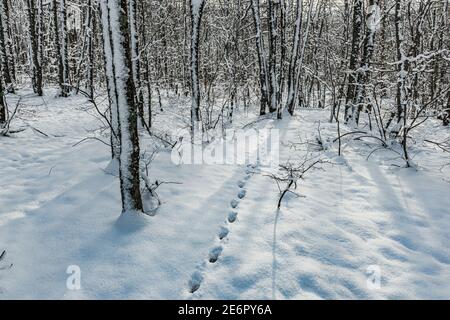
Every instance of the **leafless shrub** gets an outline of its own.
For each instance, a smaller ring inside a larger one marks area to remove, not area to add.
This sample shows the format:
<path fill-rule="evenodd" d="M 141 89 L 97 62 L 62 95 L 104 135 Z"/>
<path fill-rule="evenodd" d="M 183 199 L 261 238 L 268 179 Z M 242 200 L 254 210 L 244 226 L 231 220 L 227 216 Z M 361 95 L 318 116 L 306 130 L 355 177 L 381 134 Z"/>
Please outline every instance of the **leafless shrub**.
<path fill-rule="evenodd" d="M 292 193 L 298 196 L 300 196 L 293 191 L 297 189 L 299 181 L 303 179 L 307 173 L 313 169 L 315 169 L 318 164 L 325 163 L 325 161 L 320 159 L 318 160 L 310 160 L 307 155 L 303 162 L 299 164 L 294 164 L 290 162 L 284 165 L 280 165 L 280 172 L 277 174 L 272 174 L 266 175 L 276 182 L 277 186 L 279 190 L 279 198 L 277 204 L 277 208 L 280 210 L 283 199 L 288 193 Z"/>

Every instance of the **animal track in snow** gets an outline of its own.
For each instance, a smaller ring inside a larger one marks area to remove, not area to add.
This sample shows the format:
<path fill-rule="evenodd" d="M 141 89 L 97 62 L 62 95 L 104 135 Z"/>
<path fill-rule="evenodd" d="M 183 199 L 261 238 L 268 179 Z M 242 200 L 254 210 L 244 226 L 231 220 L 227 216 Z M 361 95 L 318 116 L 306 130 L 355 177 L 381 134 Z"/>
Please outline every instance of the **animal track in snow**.
<path fill-rule="evenodd" d="M 233 211 L 229 213 L 228 218 L 228 222 L 230 223 L 234 223 L 236 221 L 238 214 L 237 212 Z"/>
<path fill-rule="evenodd" d="M 210 251 L 209 256 L 209 262 L 212 263 L 218 262 L 217 261 L 218 259 L 223 250 L 223 247 L 221 246 L 217 246 Z"/>
<path fill-rule="evenodd" d="M 244 190 L 240 190 L 240 192 L 238 194 L 238 198 L 241 199 L 245 198 L 246 194 L 246 191 Z"/>
<path fill-rule="evenodd" d="M 230 204 L 233 209 L 236 209 L 238 207 L 239 201 L 235 199 L 233 199 Z"/>
<path fill-rule="evenodd" d="M 218 235 L 220 240 L 223 240 L 229 233 L 229 229 L 223 226 L 222 226 L 219 231 Z"/>
<path fill-rule="evenodd" d="M 196 292 L 200 287 L 201 284 L 203 280 L 203 277 L 200 271 L 195 271 L 192 275 L 188 285 L 189 285 L 189 292 L 192 293 Z"/>

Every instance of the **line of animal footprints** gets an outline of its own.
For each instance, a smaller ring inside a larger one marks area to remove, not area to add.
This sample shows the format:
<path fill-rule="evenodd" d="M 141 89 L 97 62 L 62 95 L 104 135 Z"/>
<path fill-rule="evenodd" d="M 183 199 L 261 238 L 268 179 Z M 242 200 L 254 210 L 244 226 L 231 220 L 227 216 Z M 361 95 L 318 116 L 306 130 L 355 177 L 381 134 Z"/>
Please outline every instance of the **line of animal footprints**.
<path fill-rule="evenodd" d="M 232 211 L 228 215 L 227 220 L 229 224 L 235 223 L 239 214 L 236 210 L 239 204 L 239 200 L 245 199 L 246 194 L 246 190 L 244 189 L 245 185 L 245 181 L 238 181 L 238 185 L 240 189 L 239 193 L 237 195 L 237 199 L 233 199 L 230 204 Z M 209 263 L 215 263 L 218 259 L 223 250 L 223 246 L 217 246 L 212 249 L 209 254 Z M 227 237 L 229 233 L 229 228 L 226 226 L 221 226 L 218 233 L 218 237 L 221 241 Z"/>
<path fill-rule="evenodd" d="M 253 172 L 251 170 L 256 168 L 253 166 L 248 166 L 246 171 L 246 175 L 244 179 L 238 182 L 238 186 L 240 189 L 237 195 L 237 199 L 233 199 L 230 203 L 232 209 L 227 218 L 228 224 L 232 224 L 236 222 L 238 215 L 237 209 L 239 205 L 239 201 L 246 197 L 246 189 L 245 191 L 246 182 L 250 179 Z M 195 271 L 192 275 L 189 281 L 189 292 L 192 293 L 196 292 L 200 287 L 203 280 L 203 274 L 199 271 Z M 219 245 L 210 250 L 208 257 L 209 263 L 216 263 L 223 251 L 223 245 Z M 229 234 L 229 229 L 227 225 L 221 226 L 218 233 L 218 237 L 220 241 L 224 240 Z"/>

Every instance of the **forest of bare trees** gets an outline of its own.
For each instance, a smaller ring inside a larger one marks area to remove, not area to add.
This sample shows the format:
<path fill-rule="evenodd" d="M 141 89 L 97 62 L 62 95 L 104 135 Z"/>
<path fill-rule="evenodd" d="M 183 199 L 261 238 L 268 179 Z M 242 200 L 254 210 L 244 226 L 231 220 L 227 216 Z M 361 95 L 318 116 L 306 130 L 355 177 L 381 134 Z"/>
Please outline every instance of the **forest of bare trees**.
<path fill-rule="evenodd" d="M 188 299 L 175 309 L 165 304 L 164 313 L 186 317 L 221 315 L 206 307 L 209 299 L 264 301 L 260 306 L 223 303 L 230 315 L 263 315 L 272 300 L 450 299 L 450 196 L 450 0 L 0 0 L 0 299 Z M 204 302 L 189 309 L 196 298 Z"/>
<path fill-rule="evenodd" d="M 160 108 L 161 94 L 168 93 L 191 98 L 190 129 L 206 131 L 220 123 L 225 126 L 233 122 L 235 108 L 256 105 L 261 116 L 272 114 L 279 119 L 300 113 L 299 108 L 329 108 L 329 121 L 356 128 L 369 126 L 374 135 L 383 140 L 394 139 L 404 146 L 404 160 L 408 163 L 408 133 L 430 117 L 439 118 L 444 126 L 450 123 L 450 43 L 449 0 L 346 0 L 338 1 L 304 0 L 64 0 L 2 0 L 0 14 L 1 79 L 0 92 L 2 96 L 30 83 L 35 93 L 40 96 L 46 87 L 58 85 L 61 98 L 76 93 L 83 93 L 93 101 L 107 92 L 110 108 L 105 116 L 111 128 L 112 157 L 120 162 L 124 210 L 142 210 L 139 188 L 139 156 L 138 125 L 151 134 L 153 129 L 152 116 L 155 108 Z M 0 121 L 4 128 L 12 111 L 2 99 L 0 106 Z"/>

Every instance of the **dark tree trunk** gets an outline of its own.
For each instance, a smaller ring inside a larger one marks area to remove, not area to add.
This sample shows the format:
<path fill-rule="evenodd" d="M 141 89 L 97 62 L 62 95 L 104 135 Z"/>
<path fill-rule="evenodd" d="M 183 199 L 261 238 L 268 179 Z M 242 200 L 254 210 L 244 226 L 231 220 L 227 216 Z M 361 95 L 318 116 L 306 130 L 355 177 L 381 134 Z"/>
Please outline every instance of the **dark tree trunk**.
<path fill-rule="evenodd" d="M 61 36 L 60 40 L 60 44 L 62 64 L 62 75 L 63 73 L 62 91 L 61 93 L 63 97 L 67 97 L 69 94 L 69 85 L 68 87 L 69 79 L 69 70 L 68 47 L 68 40 L 67 19 L 66 0 L 60 0 L 60 11 L 61 25 L 60 36 Z"/>
<path fill-rule="evenodd" d="M 94 62 L 95 58 L 94 51 L 95 21 L 95 17 L 93 14 L 93 7 L 92 0 L 88 0 L 87 7 L 87 54 L 88 61 L 87 64 L 87 91 L 91 97 L 94 97 Z"/>
<path fill-rule="evenodd" d="M 256 46 L 258 55 L 259 73 L 259 78 L 261 95 L 260 104 L 260 115 L 265 115 L 268 105 L 268 78 L 267 61 L 265 52 L 262 32 L 260 12 L 260 5 L 259 0 L 252 0 L 252 8 L 254 21 L 256 32 Z"/>
<path fill-rule="evenodd" d="M 150 68 L 148 54 L 145 50 L 143 53 L 142 51 L 143 71 L 143 76 L 147 91 L 147 102 L 148 122 L 147 124 L 150 129 L 152 126 L 152 100 L 151 85 Z M 147 44 L 147 16 L 146 12 L 147 8 L 144 6 L 144 2 L 142 0 L 140 3 L 141 29 L 142 43 Z"/>
<path fill-rule="evenodd" d="M 64 64 L 62 55 L 60 37 L 60 30 L 59 26 L 60 20 L 58 17 L 59 16 L 58 11 L 58 0 L 53 0 L 53 15 L 54 33 L 54 37 L 58 65 L 58 81 L 60 89 L 60 93 L 63 97 L 65 92 L 64 79 L 64 68 L 63 64 Z"/>
<path fill-rule="evenodd" d="M 269 111 L 272 113 L 277 111 L 278 107 L 278 92 L 277 69 L 277 43 L 278 39 L 277 22 L 277 5 L 273 0 L 269 0 L 268 3 L 269 27 L 269 87 Z"/>
<path fill-rule="evenodd" d="M 303 7 L 303 0 L 298 0 L 296 6 L 296 14 L 295 29 L 293 41 L 293 45 L 290 64 L 289 65 L 287 82 L 288 92 L 287 97 L 286 108 L 291 115 L 295 114 L 294 113 L 295 97 L 295 91 L 297 87 L 296 78 L 296 72 L 298 64 L 298 58 L 300 46 L 301 36 L 302 19 Z"/>
<path fill-rule="evenodd" d="M 4 102 L 4 90 L 2 81 L 0 81 L 0 127 L 1 129 L 1 125 L 6 122 L 6 108 Z"/>
<path fill-rule="evenodd" d="M 191 0 L 191 69 L 191 91 L 192 97 L 191 120 L 191 130 L 194 134 L 195 127 L 200 121 L 200 98 L 199 75 L 199 49 L 200 33 L 201 21 L 204 7 L 205 3 L 205 0 L 201 0 L 196 6 L 195 1 Z"/>
<path fill-rule="evenodd" d="M 450 123 L 450 91 L 448 91 L 447 94 L 447 99 L 446 108 L 443 113 L 443 124 L 444 126 L 448 126 Z"/>
<path fill-rule="evenodd" d="M 407 138 L 408 133 L 407 126 L 407 97 L 408 95 L 406 85 L 406 80 L 408 69 L 408 64 L 405 58 L 404 44 L 404 40 L 402 26 L 402 0 L 396 0 L 395 9 L 395 36 L 398 65 L 397 96 L 396 94 L 397 108 L 397 120 L 398 124 L 392 133 L 398 136 L 403 132 L 402 139 L 402 143 L 404 158 L 407 167 L 410 167 L 410 161 L 407 146 Z"/>
<path fill-rule="evenodd" d="M 143 95 L 141 83 L 141 69 L 139 49 L 138 29 L 137 18 L 137 0 L 129 0 L 129 16 L 130 34 L 131 34 L 130 38 L 132 54 L 132 70 L 134 85 L 136 92 L 136 102 L 140 120 L 141 120 L 142 126 L 146 127 L 144 112 L 144 108 Z"/>
<path fill-rule="evenodd" d="M 4 8 L 5 4 L 4 0 L 0 5 L 0 47 L 2 74 L 3 80 L 7 87 L 11 86 L 12 84 L 12 80 L 10 71 L 9 67 L 9 63 L 7 47 L 7 42 L 5 38 L 5 31 L 3 26 L 5 25 L 6 26 L 7 21 L 5 21 L 5 12 Z"/>
<path fill-rule="evenodd" d="M 43 95 L 42 84 L 42 70 L 41 65 L 39 59 L 39 44 L 37 31 L 36 16 L 36 9 L 35 0 L 27 0 L 27 7 L 29 27 L 29 31 L 31 43 L 30 51 L 31 55 L 30 60 L 32 66 L 31 70 L 32 76 L 32 84 L 34 92 L 41 97 Z"/>
<path fill-rule="evenodd" d="M 285 0 L 280 0 L 280 22 L 281 20 L 280 27 L 281 27 L 280 32 L 281 53 L 279 69 L 278 89 L 277 98 L 277 118 L 282 120 L 282 110 L 283 112 L 282 104 L 285 81 L 284 67 L 286 56 L 287 46 L 286 48 L 287 17 L 287 8 Z"/>
<path fill-rule="evenodd" d="M 16 69 L 14 55 L 13 57 L 14 52 L 13 48 L 12 35 L 10 18 L 10 14 L 9 1 L 7 0 L 2 0 L 3 5 L 4 21 L 4 26 L 6 27 L 5 34 L 6 40 L 5 38 L 7 49 L 7 55 L 9 67 L 10 75 L 13 83 L 16 79 Z"/>
<path fill-rule="evenodd" d="M 357 83 L 358 77 L 357 79 L 356 69 L 358 65 L 358 61 L 360 52 L 361 32 L 362 26 L 362 0 L 354 0 L 353 9 L 353 20 L 352 45 L 349 68 L 350 72 L 348 83 L 346 102 L 345 113 L 345 117 L 346 123 L 352 119 L 353 113 L 349 111 L 354 109 L 354 102 L 356 94 Z"/>

